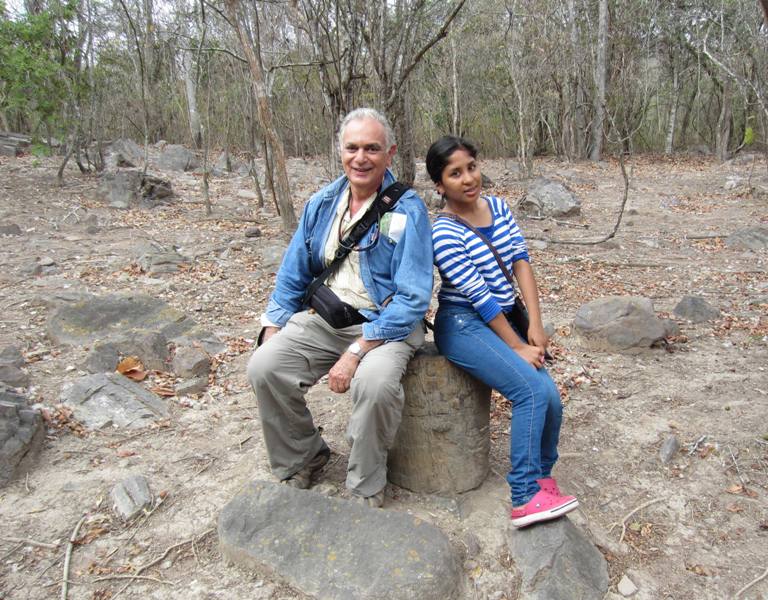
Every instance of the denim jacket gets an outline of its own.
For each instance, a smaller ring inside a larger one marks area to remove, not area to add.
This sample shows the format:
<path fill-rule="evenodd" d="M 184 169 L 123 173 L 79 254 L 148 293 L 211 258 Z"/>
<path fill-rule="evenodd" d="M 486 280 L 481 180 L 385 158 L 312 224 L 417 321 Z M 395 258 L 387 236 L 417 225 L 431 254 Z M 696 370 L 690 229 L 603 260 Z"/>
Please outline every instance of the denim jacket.
<path fill-rule="evenodd" d="M 389 235 L 381 234 L 378 223 L 373 225 L 359 244 L 362 249 L 372 244 L 370 249 L 360 251 L 360 271 L 366 291 L 378 310 L 360 310 L 369 321 L 363 324 L 363 339 L 396 341 L 406 338 L 423 317 L 430 303 L 433 280 L 431 226 L 425 205 L 412 189 L 400 198 L 388 219 L 393 225 Z M 265 315 L 275 325 L 283 327 L 293 314 L 304 309 L 302 303 L 305 292 L 312 280 L 325 269 L 323 250 L 333 222 L 338 201 L 348 184 L 347 176 L 342 176 L 312 196 L 305 206 L 297 229 L 286 251 L 277 275 L 276 285 L 268 303 Z M 383 183 L 383 189 L 394 182 L 394 176 L 387 169 Z M 383 303 L 391 298 L 384 308 Z"/>

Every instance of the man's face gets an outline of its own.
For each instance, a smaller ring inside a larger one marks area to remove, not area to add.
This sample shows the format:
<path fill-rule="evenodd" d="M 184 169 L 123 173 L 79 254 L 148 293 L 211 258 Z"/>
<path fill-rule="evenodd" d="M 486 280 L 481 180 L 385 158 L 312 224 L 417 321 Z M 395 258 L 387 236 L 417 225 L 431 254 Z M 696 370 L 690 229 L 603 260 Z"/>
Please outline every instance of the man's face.
<path fill-rule="evenodd" d="M 396 145 L 387 148 L 384 128 L 378 121 L 371 119 L 362 119 L 349 122 L 344 132 L 341 151 L 343 167 L 352 187 L 362 191 L 369 195 L 375 191 L 382 182 L 386 168 L 391 165 L 392 158 L 396 151 Z"/>

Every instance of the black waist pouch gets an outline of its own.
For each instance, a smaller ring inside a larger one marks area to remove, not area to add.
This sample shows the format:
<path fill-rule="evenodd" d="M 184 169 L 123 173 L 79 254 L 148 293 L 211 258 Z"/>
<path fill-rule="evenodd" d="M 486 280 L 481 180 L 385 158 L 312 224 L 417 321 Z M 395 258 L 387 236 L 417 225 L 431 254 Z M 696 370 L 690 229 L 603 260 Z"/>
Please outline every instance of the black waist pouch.
<path fill-rule="evenodd" d="M 318 313 L 328 324 L 337 329 L 364 323 L 368 321 L 359 311 L 347 303 L 343 302 L 333 291 L 324 284 L 321 284 L 309 299 L 308 303 L 311 309 Z"/>

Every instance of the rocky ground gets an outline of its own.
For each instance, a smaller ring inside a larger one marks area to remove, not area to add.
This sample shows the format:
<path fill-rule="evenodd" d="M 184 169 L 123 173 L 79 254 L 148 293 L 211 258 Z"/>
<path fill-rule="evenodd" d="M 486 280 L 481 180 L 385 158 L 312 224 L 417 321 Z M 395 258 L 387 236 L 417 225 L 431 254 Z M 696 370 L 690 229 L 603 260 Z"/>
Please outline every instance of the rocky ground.
<path fill-rule="evenodd" d="M 69 538 L 78 525 L 68 563 L 69 598 L 294 598 L 303 596 L 271 575 L 225 565 L 214 528 L 222 507 L 251 479 L 269 479 L 255 401 L 243 375 L 284 242 L 273 208 L 257 209 L 248 177 L 220 176 L 211 181 L 212 216 L 205 215 L 199 176 L 169 172 L 176 199 L 153 209 L 118 210 L 106 207 L 97 192 L 98 180 L 67 169 L 64 187 L 56 187 L 56 160 L 24 156 L 0 159 L 0 225 L 8 227 L 0 245 L 0 347 L 19 346 L 24 358 L 28 401 L 44 410 L 47 433 L 40 455 L 28 471 L 0 489 L 0 597 L 38 599 L 60 596 Z M 737 230 L 768 223 L 768 179 L 764 159 L 719 163 L 700 157 L 668 159 L 639 156 L 628 166 L 631 182 L 624 219 L 614 240 L 587 245 L 534 242 L 533 238 L 581 242 L 599 239 L 613 228 L 625 185 L 618 165 L 537 161 L 535 171 L 566 183 L 582 201 L 582 215 L 554 220 L 519 219 L 532 247 L 546 321 L 556 329 L 553 374 L 564 395 L 565 416 L 557 475 L 561 488 L 579 497 L 580 507 L 571 520 L 593 540 L 608 562 L 611 597 L 695 599 L 732 597 L 755 598 L 768 598 L 768 304 L 767 251 L 726 245 L 725 238 Z M 200 395 L 169 395 L 179 380 L 168 369 L 152 371 L 139 385 L 167 394 L 169 415 L 146 427 L 90 429 L 59 404 L 64 385 L 84 375 L 89 346 L 54 344 L 45 326 L 58 306 L 87 294 L 104 295 L 119 292 L 142 293 L 164 301 L 190 317 L 225 344 L 214 358 L 208 389 Z M 508 500 L 505 481 L 508 416 L 504 400 L 493 398 L 491 473 L 480 489 L 450 498 L 419 495 L 388 485 L 385 510 L 412 514 L 442 529 L 463 556 L 464 598 L 525 598 L 506 540 Z M 717 319 L 697 324 L 676 318 L 681 332 L 658 347 L 631 354 L 593 351 L 573 332 L 574 314 L 587 301 L 614 294 L 648 296 L 661 316 L 670 317 L 683 295 L 698 295 L 721 312 Z M 310 406 L 335 454 L 324 477 L 342 498 L 347 449 L 342 438 L 350 401 L 321 383 L 311 391 Z M 153 507 L 126 524 L 112 512 L 110 493 L 115 484 L 133 474 L 145 475 L 154 497 Z M 297 208 L 328 178 L 321 161 L 293 159 L 288 167 Z M 513 201 L 523 197 L 525 184 L 511 160 L 483 164 L 497 192 Z M 169 269 L 154 268 L 149 255 L 183 256 Z M 663 463 L 658 452 L 673 435 L 681 447 Z"/>

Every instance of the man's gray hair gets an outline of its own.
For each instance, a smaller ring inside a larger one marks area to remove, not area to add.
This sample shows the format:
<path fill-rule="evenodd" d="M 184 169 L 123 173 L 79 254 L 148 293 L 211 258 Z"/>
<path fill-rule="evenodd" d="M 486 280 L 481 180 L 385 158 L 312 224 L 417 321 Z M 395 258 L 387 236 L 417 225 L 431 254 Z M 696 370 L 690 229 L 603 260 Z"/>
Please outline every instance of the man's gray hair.
<path fill-rule="evenodd" d="M 343 150 L 343 138 L 347 125 L 352 121 L 369 119 L 374 120 L 380 123 L 384 129 L 385 135 L 385 141 L 387 146 L 387 150 L 392 147 L 396 143 L 393 129 L 388 119 L 380 112 L 372 108 L 366 107 L 362 107 L 354 110 L 347 114 L 342 121 L 339 129 L 338 140 L 340 150 Z"/>

